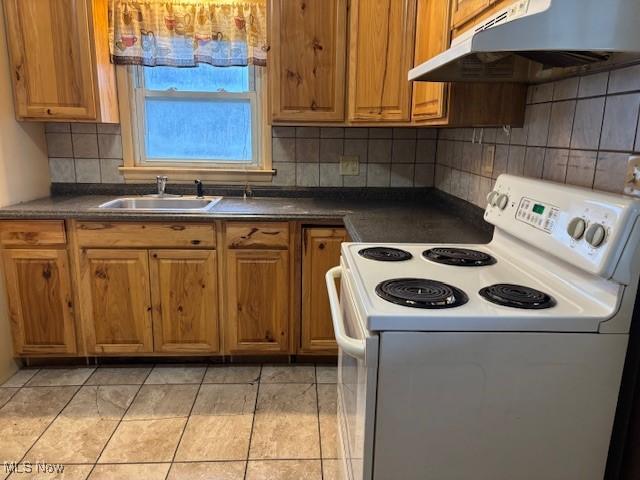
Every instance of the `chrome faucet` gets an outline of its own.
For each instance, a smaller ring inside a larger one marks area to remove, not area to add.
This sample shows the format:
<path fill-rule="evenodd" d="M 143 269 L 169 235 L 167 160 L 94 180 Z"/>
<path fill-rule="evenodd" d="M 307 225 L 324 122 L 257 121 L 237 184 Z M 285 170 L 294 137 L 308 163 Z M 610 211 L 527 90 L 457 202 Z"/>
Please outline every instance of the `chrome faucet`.
<path fill-rule="evenodd" d="M 168 176 L 158 176 L 156 177 L 157 185 L 157 195 L 162 198 L 165 194 L 166 186 L 168 180 Z"/>

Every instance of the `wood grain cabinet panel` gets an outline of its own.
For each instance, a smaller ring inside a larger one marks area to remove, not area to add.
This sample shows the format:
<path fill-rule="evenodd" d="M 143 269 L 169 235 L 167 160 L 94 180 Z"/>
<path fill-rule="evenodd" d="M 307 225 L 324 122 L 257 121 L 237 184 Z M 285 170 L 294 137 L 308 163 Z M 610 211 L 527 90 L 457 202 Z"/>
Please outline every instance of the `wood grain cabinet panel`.
<path fill-rule="evenodd" d="M 349 120 L 356 122 L 378 121 L 397 122 L 406 122 L 410 120 L 412 86 L 407 77 L 408 71 L 413 67 L 417 0 L 351 0 L 350 17 L 349 66 Z"/>
<path fill-rule="evenodd" d="M 3 251 L 6 283 L 15 354 L 28 356 L 39 355 L 53 355 L 73 354 L 77 351 L 72 291 L 67 251 L 60 249 L 13 249 Z"/>
<path fill-rule="evenodd" d="M 291 290 L 289 276 L 289 252 L 282 250 L 228 250 L 226 255 L 227 269 L 226 287 L 227 305 L 226 348 L 229 353 L 289 352 L 289 310 Z"/>
<path fill-rule="evenodd" d="M 347 0 L 270 0 L 270 39 L 269 66 L 271 85 L 272 117 L 274 121 L 344 121 L 345 87 L 346 80 L 345 73 L 346 49 Z"/>
<path fill-rule="evenodd" d="M 66 238 L 64 221 L 22 221 L 17 220 L 13 221 L 5 221 L 0 224 L 0 244 L 5 247 L 22 247 L 45 246 L 62 246 L 66 244 Z"/>
<path fill-rule="evenodd" d="M 153 351 L 152 322 L 148 252 L 144 250 L 117 250 L 88 249 L 80 251 L 80 297 L 83 322 L 86 338 L 86 346 L 89 353 L 100 354 L 133 353 L 147 353 Z"/>
<path fill-rule="evenodd" d="M 515 0 L 451 0 L 451 29 L 454 37 L 460 35 L 484 19 L 495 13 L 499 10 L 515 2 Z"/>
<path fill-rule="evenodd" d="M 229 249 L 288 249 L 290 241 L 289 234 L 289 223 L 268 222 L 260 223 L 249 223 L 234 222 L 226 224 L 226 244 Z"/>
<path fill-rule="evenodd" d="M 219 351 L 218 300 L 216 252 L 203 250 L 155 250 L 150 252 L 151 289 L 153 306 L 154 351 L 176 353 L 214 353 Z"/>
<path fill-rule="evenodd" d="M 419 65 L 447 49 L 449 42 L 449 30 L 448 26 L 449 12 L 449 0 L 418 0 L 415 51 L 415 65 Z M 424 120 L 444 117 L 446 113 L 448 94 L 448 84 L 441 82 L 414 82 L 413 87 L 413 96 L 412 115 L 413 121 L 418 123 Z"/>
<path fill-rule="evenodd" d="M 5 15 L 17 118 L 26 120 L 119 122 L 117 101 L 115 67 L 109 63 L 107 12 L 108 0 L 4 0 Z"/>
<path fill-rule="evenodd" d="M 301 353 L 320 353 L 337 354 L 337 349 L 327 291 L 325 284 L 325 276 L 328 270 L 340 264 L 340 251 L 342 242 L 347 241 L 347 231 L 341 228 L 308 228 L 303 231 L 302 285 L 302 314 L 301 337 Z"/>

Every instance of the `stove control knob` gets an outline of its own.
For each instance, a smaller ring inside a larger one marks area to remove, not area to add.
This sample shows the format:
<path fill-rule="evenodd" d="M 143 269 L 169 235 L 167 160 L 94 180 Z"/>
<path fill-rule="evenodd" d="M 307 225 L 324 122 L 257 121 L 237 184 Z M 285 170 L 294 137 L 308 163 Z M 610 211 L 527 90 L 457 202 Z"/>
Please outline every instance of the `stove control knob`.
<path fill-rule="evenodd" d="M 499 197 L 499 193 L 496 191 L 491 191 L 487 196 L 487 200 L 488 204 L 492 206 L 496 206 L 496 202 L 498 197 Z"/>
<path fill-rule="evenodd" d="M 567 231 L 570 237 L 575 240 L 580 240 L 584 236 L 586 229 L 586 224 L 585 220 L 579 217 L 574 217 L 570 222 L 567 228 Z"/>
<path fill-rule="evenodd" d="M 502 210 L 504 210 L 507 206 L 509 201 L 509 197 L 505 194 L 501 194 L 497 199 L 497 206 Z"/>
<path fill-rule="evenodd" d="M 604 242 L 606 238 L 606 230 L 604 226 L 600 224 L 592 224 L 587 230 L 585 236 L 586 241 L 593 247 L 596 248 L 600 247 Z"/>

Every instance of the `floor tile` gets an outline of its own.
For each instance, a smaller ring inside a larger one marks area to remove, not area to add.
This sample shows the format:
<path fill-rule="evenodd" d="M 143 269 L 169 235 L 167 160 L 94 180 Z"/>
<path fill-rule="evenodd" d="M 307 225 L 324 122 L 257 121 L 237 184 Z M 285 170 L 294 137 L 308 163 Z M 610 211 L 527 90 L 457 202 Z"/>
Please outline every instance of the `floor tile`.
<path fill-rule="evenodd" d="M 65 406 L 76 392 L 77 387 L 49 387 L 47 388 L 22 388 L 0 411 L 0 463 L 4 461 L 19 461 L 55 417 Z"/>
<path fill-rule="evenodd" d="M 82 385 L 88 379 L 95 369 L 93 368 L 51 368 L 49 369 L 42 369 L 30 380 L 26 384 L 26 386 L 55 386 L 78 385 Z"/>
<path fill-rule="evenodd" d="M 6 388 L 2 387 L 4 388 L 0 388 L 0 407 L 4 406 L 13 396 L 19 389 L 20 388 Z"/>
<path fill-rule="evenodd" d="M 316 367 L 316 373 L 317 383 L 322 384 L 337 383 L 337 367 L 335 366 L 320 365 Z"/>
<path fill-rule="evenodd" d="M 255 409 L 256 397 L 258 386 L 253 384 L 233 384 L 229 385 L 213 384 L 208 385 L 202 385 L 198 394 L 192 413 L 194 415 L 236 415 L 253 414 Z"/>
<path fill-rule="evenodd" d="M 318 394 L 319 420 L 320 426 L 320 435 L 323 458 L 337 458 L 337 389 L 336 385 L 328 384 L 317 384 Z"/>
<path fill-rule="evenodd" d="M 93 468 L 93 465 L 63 465 L 63 469 L 62 472 L 56 473 L 52 471 L 35 471 L 29 474 L 25 473 L 21 473 L 19 474 L 15 473 L 10 476 L 8 480 L 85 480 Z"/>
<path fill-rule="evenodd" d="M 88 386 L 82 388 L 26 455 L 26 460 L 34 462 L 43 461 L 50 463 L 95 463 L 103 449 L 138 390 L 137 386 Z"/>
<path fill-rule="evenodd" d="M 200 383 L 202 380 L 206 370 L 206 367 L 202 366 L 156 366 L 151 373 L 145 382 L 145 384 L 187 384 Z"/>
<path fill-rule="evenodd" d="M 244 366 L 218 365 L 208 367 L 207 371 L 204 378 L 203 383 L 255 383 L 259 381 L 261 366 Z"/>
<path fill-rule="evenodd" d="M 276 365 L 274 366 L 264 366 L 262 370 L 261 383 L 315 383 L 315 370 L 314 366 L 300 365 Z"/>
<path fill-rule="evenodd" d="M 2 383 L 2 387 L 20 387 L 24 386 L 26 382 L 30 380 L 34 375 L 38 373 L 39 369 L 22 369 L 18 371 L 3 384 Z"/>
<path fill-rule="evenodd" d="M 279 460 L 275 461 L 248 461 L 246 480 L 322 480 L 321 463 L 319 460 Z"/>
<path fill-rule="evenodd" d="M 126 420 L 136 420 L 165 418 L 186 417 L 189 415 L 198 391 L 199 385 L 143 385 L 125 417 Z"/>
<path fill-rule="evenodd" d="M 139 464 L 117 465 L 97 465 L 89 477 L 89 480 L 130 480 L 134 479 L 155 480 L 164 480 L 170 467 L 170 463 L 158 463 L 154 464 Z"/>
<path fill-rule="evenodd" d="M 102 367 L 97 369 L 87 381 L 85 385 L 138 385 L 143 383 L 151 371 L 152 367 Z"/>
<path fill-rule="evenodd" d="M 243 480 L 245 472 L 245 462 L 204 462 L 202 463 L 174 463 L 171 467 L 167 480 Z"/>
<path fill-rule="evenodd" d="M 340 463 L 339 465 L 340 460 L 328 459 L 323 459 L 322 462 L 323 476 L 323 480 L 337 480 L 341 479 L 340 472 Z"/>
<path fill-rule="evenodd" d="M 171 462 L 186 422 L 187 418 L 165 418 L 150 420 L 123 420 L 110 440 L 99 459 L 99 463 L 124 463 L 147 462 Z"/>
<path fill-rule="evenodd" d="M 213 416 L 195 415 L 190 417 L 175 458 L 176 461 L 222 461 L 245 460 L 248 452 L 253 420 L 253 415 L 217 415 Z"/>
<path fill-rule="evenodd" d="M 304 458 L 311 459 L 320 457 L 316 388 L 314 384 L 261 384 L 259 392 L 249 458 L 254 459 L 297 459 Z"/>

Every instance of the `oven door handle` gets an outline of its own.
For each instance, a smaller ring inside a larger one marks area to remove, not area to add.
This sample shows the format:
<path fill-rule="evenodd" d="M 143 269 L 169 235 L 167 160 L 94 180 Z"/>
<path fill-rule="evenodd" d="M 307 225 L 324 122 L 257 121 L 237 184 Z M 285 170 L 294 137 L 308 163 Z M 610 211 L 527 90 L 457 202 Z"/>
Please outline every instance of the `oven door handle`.
<path fill-rule="evenodd" d="M 338 346 L 346 353 L 351 356 L 361 359 L 365 359 L 365 342 L 361 340 L 350 337 L 346 334 L 338 293 L 335 285 L 335 281 L 342 277 L 342 266 L 336 266 L 328 271 L 326 275 L 326 280 L 330 305 L 333 326 L 336 339 Z"/>

